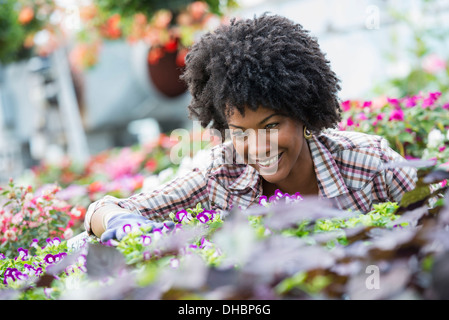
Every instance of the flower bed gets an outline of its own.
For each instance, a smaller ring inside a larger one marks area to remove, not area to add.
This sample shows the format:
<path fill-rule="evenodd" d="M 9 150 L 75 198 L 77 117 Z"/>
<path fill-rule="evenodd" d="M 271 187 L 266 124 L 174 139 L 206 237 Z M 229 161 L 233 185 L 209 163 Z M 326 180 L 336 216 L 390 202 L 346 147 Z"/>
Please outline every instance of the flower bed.
<path fill-rule="evenodd" d="M 377 204 L 368 215 L 317 206 L 316 200 L 278 192 L 271 199 L 261 198 L 259 206 L 244 211 L 234 210 L 227 212 L 205 210 L 199 206 L 172 213 L 171 218 L 175 223 L 175 228 L 171 230 L 165 227 L 153 230 L 149 227 L 132 230 L 119 242 L 111 240 L 103 244 L 89 237 L 78 250 L 57 238 L 48 238 L 44 247 L 32 240 L 28 246 L 18 248 L 16 256 L 0 259 L 0 297 L 12 299 L 261 299 L 309 298 L 340 299 L 344 298 L 357 299 L 442 298 L 448 290 L 439 286 L 438 279 L 445 276 L 440 266 L 447 263 L 447 225 L 449 221 L 449 212 L 440 199 L 432 210 L 425 203 L 438 193 L 447 192 L 447 186 L 441 187 L 432 194 L 423 191 L 428 185 L 449 178 L 449 172 L 435 168 L 422 170 L 421 186 L 407 194 L 407 204 L 400 206 L 395 203 Z"/>
<path fill-rule="evenodd" d="M 408 157 L 429 159 L 435 156 L 438 163 L 434 166 L 420 168 L 417 189 L 405 194 L 401 203 L 380 203 L 368 215 L 328 208 L 312 199 L 278 192 L 270 200 L 261 196 L 259 205 L 244 211 L 235 209 L 230 212 L 205 210 L 199 206 L 171 213 L 170 219 L 175 223 L 175 228 L 131 230 L 122 240 L 100 243 L 98 239 L 86 237 L 75 243 L 71 235 L 82 234 L 82 223 L 87 204 L 108 194 L 125 197 L 142 190 L 148 190 L 186 170 L 198 160 L 187 157 L 177 166 L 169 161 L 170 148 L 175 144 L 165 135 L 148 145 L 113 149 L 93 157 L 85 167 L 68 161 L 58 166 L 44 164 L 34 169 L 34 179 L 28 187 L 19 186 L 13 181 L 0 189 L 0 299 L 270 299 L 357 299 L 448 298 L 444 269 L 447 265 L 449 210 L 445 203 L 448 199 L 446 182 L 449 177 L 445 147 L 448 141 L 447 137 L 433 138 L 435 130 L 444 131 L 448 126 L 445 104 L 438 104 L 438 93 L 412 98 L 368 102 L 346 101 L 342 106 L 345 110 L 342 128 L 385 135 L 395 149 Z M 203 140 L 192 142 L 200 145 L 195 150 L 203 150 Z M 414 137 L 413 143 L 408 141 L 404 131 Z"/>
<path fill-rule="evenodd" d="M 418 158 L 425 159 L 435 159 L 439 163 L 444 163 L 448 161 L 449 157 L 449 102 L 440 100 L 441 92 L 430 92 L 402 98 L 395 98 L 381 97 L 372 101 L 347 100 L 342 103 L 343 119 L 340 124 L 340 129 L 380 135 L 388 140 L 392 148 L 408 159 Z"/>

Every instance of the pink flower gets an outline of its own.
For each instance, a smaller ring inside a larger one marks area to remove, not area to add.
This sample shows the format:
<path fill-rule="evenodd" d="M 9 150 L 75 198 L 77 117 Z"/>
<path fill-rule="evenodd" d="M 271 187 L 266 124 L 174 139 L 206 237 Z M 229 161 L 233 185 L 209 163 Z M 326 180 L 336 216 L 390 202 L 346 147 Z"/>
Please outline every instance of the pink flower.
<path fill-rule="evenodd" d="M 363 107 L 371 107 L 372 103 L 372 101 L 366 101 L 363 103 Z"/>
<path fill-rule="evenodd" d="M 397 107 L 399 107 L 399 102 L 401 102 L 397 99 L 391 98 L 387 98 L 388 103 L 389 103 L 394 106 Z"/>
<path fill-rule="evenodd" d="M 386 113 L 381 113 L 377 115 L 376 120 L 382 120 L 384 118 L 385 114 Z"/>
<path fill-rule="evenodd" d="M 351 126 L 354 125 L 354 120 L 353 122 L 352 116 L 348 118 L 347 121 L 347 126 Z"/>
<path fill-rule="evenodd" d="M 434 74 L 442 70 L 446 69 L 446 62 L 442 59 L 436 54 L 430 54 L 423 59 L 422 63 L 422 67 L 425 72 L 432 74 Z"/>
<path fill-rule="evenodd" d="M 443 146 L 439 148 L 439 152 L 443 152 L 446 148 L 446 146 Z"/>
<path fill-rule="evenodd" d="M 421 97 L 417 95 L 416 96 L 408 97 L 404 98 L 405 104 L 406 107 L 408 108 L 416 106 L 417 102 Z"/>
<path fill-rule="evenodd" d="M 389 121 L 403 121 L 404 119 L 404 112 L 400 109 L 396 109 L 392 111 L 389 118 Z"/>
<path fill-rule="evenodd" d="M 426 108 L 430 106 L 434 105 L 434 104 L 438 99 L 441 95 L 441 92 L 432 92 L 434 93 L 429 93 L 429 96 L 423 100 L 422 108 Z"/>
<path fill-rule="evenodd" d="M 447 103 L 443 105 L 442 108 L 445 109 L 449 109 L 449 103 Z"/>
<path fill-rule="evenodd" d="M 367 120 L 368 118 L 364 112 L 362 112 L 358 114 L 356 118 L 358 119 L 356 120 L 360 120 L 364 121 L 362 120 Z"/>
<path fill-rule="evenodd" d="M 350 110 L 351 106 L 351 101 L 349 100 L 345 100 L 347 101 L 342 102 L 341 107 L 342 105 L 343 111 L 347 111 Z"/>

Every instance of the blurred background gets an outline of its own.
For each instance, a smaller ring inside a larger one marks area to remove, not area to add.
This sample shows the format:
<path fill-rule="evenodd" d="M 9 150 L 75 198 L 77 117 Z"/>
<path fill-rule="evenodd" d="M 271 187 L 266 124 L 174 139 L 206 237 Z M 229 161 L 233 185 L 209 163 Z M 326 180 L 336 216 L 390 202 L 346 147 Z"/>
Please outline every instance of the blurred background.
<path fill-rule="evenodd" d="M 123 0 L 0 0 L 0 184 L 11 178 L 15 178 L 42 162 L 58 164 L 68 159 L 83 164 L 94 155 L 108 149 L 142 144 L 176 128 L 192 129 L 192 121 L 187 118 L 187 108 L 190 98 L 185 86 L 179 79 L 189 47 L 204 33 L 229 22 L 230 17 L 247 18 L 267 12 L 283 15 L 301 24 L 315 36 L 341 81 L 340 98 L 369 100 L 381 97 L 403 97 L 421 92 L 440 91 L 446 100 L 449 84 L 448 51 L 449 1 L 425 0 L 218 0 L 197 1 L 177 0 L 160 1 L 156 0 L 129 1 Z"/>

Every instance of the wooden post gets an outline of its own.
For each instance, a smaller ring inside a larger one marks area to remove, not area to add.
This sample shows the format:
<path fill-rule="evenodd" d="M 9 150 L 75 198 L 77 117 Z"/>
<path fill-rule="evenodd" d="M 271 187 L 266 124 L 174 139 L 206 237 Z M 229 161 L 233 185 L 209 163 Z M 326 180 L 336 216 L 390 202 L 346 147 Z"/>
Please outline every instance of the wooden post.
<path fill-rule="evenodd" d="M 89 159 L 89 152 L 87 138 L 83 126 L 72 79 L 66 52 L 64 46 L 55 51 L 54 55 L 56 72 L 57 72 L 56 80 L 59 86 L 58 97 L 62 120 L 64 123 L 68 144 L 68 154 L 75 162 L 84 163 Z"/>

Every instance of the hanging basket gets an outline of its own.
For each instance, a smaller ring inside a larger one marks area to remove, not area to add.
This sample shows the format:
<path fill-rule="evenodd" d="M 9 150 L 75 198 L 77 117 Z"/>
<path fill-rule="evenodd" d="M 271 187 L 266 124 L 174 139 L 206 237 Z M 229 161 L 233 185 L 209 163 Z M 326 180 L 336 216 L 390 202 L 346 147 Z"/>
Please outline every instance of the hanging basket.
<path fill-rule="evenodd" d="M 160 50 L 157 59 L 151 58 L 151 51 L 149 51 L 147 62 L 149 76 L 152 83 L 157 90 L 167 97 L 172 98 L 176 97 L 186 92 L 187 86 L 180 78 L 185 68 L 179 65 L 178 51 L 169 52 Z"/>

